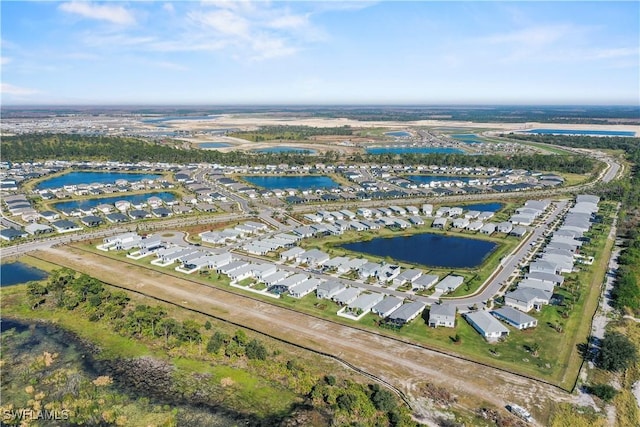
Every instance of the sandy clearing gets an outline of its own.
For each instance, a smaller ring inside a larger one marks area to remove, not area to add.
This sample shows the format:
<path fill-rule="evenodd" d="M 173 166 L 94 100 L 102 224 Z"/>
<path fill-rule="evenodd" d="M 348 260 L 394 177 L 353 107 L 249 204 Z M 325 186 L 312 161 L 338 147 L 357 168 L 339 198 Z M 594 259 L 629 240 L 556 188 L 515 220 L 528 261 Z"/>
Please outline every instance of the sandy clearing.
<path fill-rule="evenodd" d="M 171 125 L 179 129 L 210 129 L 236 127 L 249 130 L 261 126 L 289 125 L 294 126 L 333 127 L 350 126 L 354 128 L 375 128 L 402 129 L 414 127 L 430 127 L 492 129 L 504 131 L 542 128 L 588 130 L 604 130 L 633 131 L 640 135 L 640 126 L 625 124 L 563 124 L 534 122 L 512 123 L 486 123 L 462 121 L 432 120 L 424 120 L 403 122 L 395 121 L 361 121 L 343 118 L 309 118 L 305 117 L 295 118 L 272 117 L 260 115 L 238 115 L 224 114 L 214 120 L 205 121 L 179 120 L 170 122 Z"/>
<path fill-rule="evenodd" d="M 167 275 L 68 247 L 58 247 L 39 252 L 37 256 L 91 275 L 103 281 L 179 303 L 252 328 L 270 335 L 340 357 L 368 372 L 402 388 L 414 398 L 422 398 L 411 385 L 419 381 L 431 382 L 447 389 L 477 406 L 487 402 L 502 408 L 508 403 L 513 402 L 546 412 L 552 402 L 572 400 L 572 396 L 552 386 L 411 345 L 403 344 L 389 338 L 326 321 L 178 278 Z"/>

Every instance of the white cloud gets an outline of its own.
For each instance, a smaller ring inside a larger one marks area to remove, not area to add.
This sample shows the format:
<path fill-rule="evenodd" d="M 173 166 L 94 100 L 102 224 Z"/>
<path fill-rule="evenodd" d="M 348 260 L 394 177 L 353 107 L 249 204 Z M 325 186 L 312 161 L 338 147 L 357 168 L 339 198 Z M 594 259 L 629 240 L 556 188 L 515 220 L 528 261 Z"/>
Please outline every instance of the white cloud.
<path fill-rule="evenodd" d="M 567 25 L 559 25 L 555 26 L 544 26 L 527 28 L 511 32 L 501 34 L 497 34 L 482 38 L 479 41 L 490 44 L 511 44 L 534 45 L 538 46 L 552 44 L 566 36 L 568 34 L 575 33 L 576 29 Z"/>
<path fill-rule="evenodd" d="M 106 5 L 96 4 L 89 2 L 72 1 L 60 5 L 59 9 L 65 12 L 79 15 L 91 19 L 106 21 L 116 24 L 123 25 L 130 25 L 135 23 L 135 19 L 132 13 L 123 7 L 119 5 L 110 4 Z"/>
<path fill-rule="evenodd" d="M 15 86 L 11 84 L 7 83 L 0 83 L 0 93 L 7 95 L 22 96 L 30 95 L 39 93 L 39 91 L 34 89 Z"/>
<path fill-rule="evenodd" d="M 189 16 L 194 21 L 209 27 L 214 30 L 224 35 L 238 36 L 245 37 L 249 34 L 249 22 L 243 17 L 229 10 L 218 10 L 211 12 L 207 12 L 203 14 L 197 13 L 190 13 Z"/>
<path fill-rule="evenodd" d="M 12 59 L 8 57 L 3 56 L 1 57 L 0 58 L 0 65 L 4 65 L 9 64 L 12 60 Z"/>
<path fill-rule="evenodd" d="M 172 3 L 164 3 L 162 8 L 167 12 L 172 13 L 176 12 L 175 11 L 175 9 Z"/>

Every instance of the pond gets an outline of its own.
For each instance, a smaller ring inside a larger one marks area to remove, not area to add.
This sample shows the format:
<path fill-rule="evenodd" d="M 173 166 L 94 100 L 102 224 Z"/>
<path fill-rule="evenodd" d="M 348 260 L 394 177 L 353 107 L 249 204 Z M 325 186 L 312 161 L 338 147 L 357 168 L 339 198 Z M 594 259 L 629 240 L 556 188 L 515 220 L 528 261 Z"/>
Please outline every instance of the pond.
<path fill-rule="evenodd" d="M 486 142 L 482 140 L 475 134 L 453 134 L 449 136 L 464 143 L 469 144 L 478 144 Z"/>
<path fill-rule="evenodd" d="M 2 287 L 26 283 L 32 281 L 36 281 L 44 279 L 49 275 L 46 272 L 36 268 L 20 262 L 12 262 L 10 263 L 6 263 L 0 264 L 0 286 Z"/>
<path fill-rule="evenodd" d="M 271 147 L 252 150 L 259 153 L 287 153 L 308 154 L 316 154 L 318 151 L 300 147 L 278 146 L 274 146 L 276 147 Z"/>
<path fill-rule="evenodd" d="M 231 144 L 223 142 L 203 142 L 201 143 L 197 143 L 198 148 L 204 149 L 215 148 L 222 148 L 231 146 Z"/>
<path fill-rule="evenodd" d="M 316 189 L 326 189 L 339 187 L 339 184 L 334 181 L 330 178 L 326 176 L 243 176 L 244 179 L 255 186 L 267 189 L 286 189 L 291 188 L 299 190 Z"/>
<path fill-rule="evenodd" d="M 386 132 L 385 135 L 387 135 L 396 137 L 400 138 L 409 137 L 411 136 L 411 133 L 404 131 L 394 131 L 390 132 Z"/>
<path fill-rule="evenodd" d="M 432 154 L 436 153 L 441 154 L 464 154 L 463 151 L 455 148 L 445 147 L 371 147 L 366 149 L 366 153 L 375 155 L 384 154 Z"/>
<path fill-rule="evenodd" d="M 385 258 L 389 257 L 397 261 L 434 267 L 453 268 L 474 268 L 478 266 L 498 247 L 497 243 L 476 239 L 453 236 L 448 236 L 437 234 L 425 233 L 408 236 L 401 236 L 389 238 L 377 238 L 367 241 L 347 243 L 339 246 L 344 249 Z"/>
<path fill-rule="evenodd" d="M 483 203 L 464 205 L 460 206 L 466 211 L 469 210 L 473 210 L 483 212 L 489 211 L 492 212 L 497 212 L 503 207 L 503 203 L 493 202 L 491 203 Z"/>
<path fill-rule="evenodd" d="M 102 204 L 108 204 L 113 205 L 118 201 L 127 201 L 133 204 L 138 204 L 145 203 L 151 197 L 157 197 L 166 202 L 172 201 L 176 198 L 173 193 L 165 192 L 160 192 L 156 193 L 148 193 L 132 195 L 97 198 L 56 203 L 52 206 L 59 210 L 72 210 L 80 208 L 83 209 L 94 208 Z"/>
<path fill-rule="evenodd" d="M 635 137 L 635 132 L 631 131 L 598 130 L 582 130 L 560 129 L 533 129 L 531 130 L 523 131 L 524 133 L 539 134 L 564 135 L 581 135 L 604 136 L 612 136 L 631 137 Z"/>
<path fill-rule="evenodd" d="M 66 185 L 91 184 L 95 183 L 108 184 L 115 184 L 116 180 L 124 179 L 130 182 L 135 182 L 147 179 L 155 180 L 163 176 L 159 174 L 135 173 L 85 171 L 87 172 L 76 171 L 48 179 L 43 181 L 36 186 L 37 189 L 45 189 L 60 188 Z"/>

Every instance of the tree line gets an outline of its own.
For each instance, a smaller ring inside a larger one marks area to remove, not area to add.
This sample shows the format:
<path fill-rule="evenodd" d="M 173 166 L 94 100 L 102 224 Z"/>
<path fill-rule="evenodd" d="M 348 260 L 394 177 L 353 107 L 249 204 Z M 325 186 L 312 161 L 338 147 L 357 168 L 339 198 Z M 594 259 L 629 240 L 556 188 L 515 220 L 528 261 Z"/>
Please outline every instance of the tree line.
<path fill-rule="evenodd" d="M 240 138 L 254 142 L 278 140 L 304 140 L 314 136 L 350 136 L 354 134 L 350 126 L 321 128 L 317 127 L 303 126 L 262 126 L 259 130 L 251 131 L 239 131 L 228 134 L 230 136 Z"/>
<path fill-rule="evenodd" d="M 204 162 L 231 165 L 250 165 L 283 164 L 297 165 L 321 163 L 338 164 L 342 162 L 373 163 L 388 163 L 408 165 L 435 164 L 444 166 L 508 168 L 586 174 L 593 170 L 594 162 L 586 156 L 522 155 L 505 156 L 497 155 L 470 156 L 462 154 L 442 153 L 416 154 L 412 153 L 400 155 L 390 153 L 380 154 L 357 154 L 344 157 L 333 151 L 314 156 L 293 152 L 269 153 L 248 153 L 241 151 L 220 152 L 215 150 L 187 150 L 171 147 L 161 143 L 133 138 L 102 136 L 86 136 L 62 134 L 25 134 L 2 138 L 3 161 L 17 162 L 51 160 L 86 160 L 132 162 L 144 161 L 155 162 L 180 163 L 184 164 Z"/>

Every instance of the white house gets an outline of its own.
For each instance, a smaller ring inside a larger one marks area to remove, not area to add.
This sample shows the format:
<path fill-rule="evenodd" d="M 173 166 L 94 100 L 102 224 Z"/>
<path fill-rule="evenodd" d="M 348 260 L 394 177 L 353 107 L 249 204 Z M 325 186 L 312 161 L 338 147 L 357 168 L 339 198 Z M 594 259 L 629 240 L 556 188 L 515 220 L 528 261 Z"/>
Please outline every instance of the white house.
<path fill-rule="evenodd" d="M 456 306 L 452 304 L 443 303 L 445 304 L 432 304 L 430 308 L 429 314 L 429 318 L 428 323 L 430 327 L 434 327 L 443 326 L 452 328 L 455 327 Z"/>
<path fill-rule="evenodd" d="M 482 335 L 486 340 L 491 342 L 496 341 L 502 337 L 505 337 L 509 335 L 509 330 L 504 326 L 494 317 L 489 312 L 481 310 L 482 311 L 469 312 L 464 315 L 466 319 L 476 331 Z"/>

